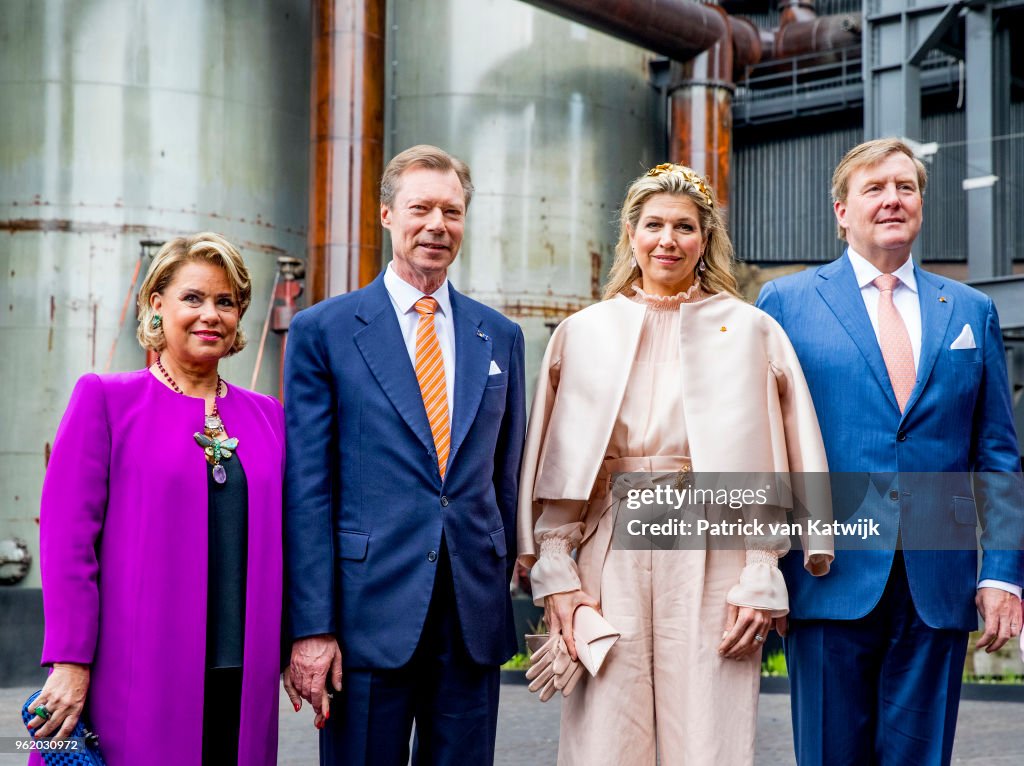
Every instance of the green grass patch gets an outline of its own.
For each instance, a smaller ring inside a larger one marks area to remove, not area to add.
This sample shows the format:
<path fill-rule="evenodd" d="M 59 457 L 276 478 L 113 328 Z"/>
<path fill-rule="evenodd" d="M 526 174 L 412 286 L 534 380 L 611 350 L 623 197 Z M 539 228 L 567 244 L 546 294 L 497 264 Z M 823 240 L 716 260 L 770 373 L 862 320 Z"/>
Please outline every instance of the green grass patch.
<path fill-rule="evenodd" d="M 762 676 L 777 677 L 788 677 L 788 673 L 785 656 L 783 651 L 779 650 L 763 657 L 761 673 Z"/>

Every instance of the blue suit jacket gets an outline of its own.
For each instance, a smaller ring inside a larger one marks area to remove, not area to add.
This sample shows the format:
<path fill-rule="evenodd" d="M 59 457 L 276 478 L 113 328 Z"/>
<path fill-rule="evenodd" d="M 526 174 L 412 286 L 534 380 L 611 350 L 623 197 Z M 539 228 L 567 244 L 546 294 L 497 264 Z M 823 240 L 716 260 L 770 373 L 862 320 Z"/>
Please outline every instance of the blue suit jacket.
<path fill-rule="evenodd" d="M 291 323 L 285 363 L 285 395 L 288 439 L 285 498 L 286 574 L 292 636 L 336 633 L 348 668 L 394 668 L 406 664 L 417 646 L 430 602 L 443 534 L 449 551 L 458 613 L 466 647 L 473 660 L 484 665 L 504 662 L 516 649 L 508 587 L 516 555 L 515 513 L 525 421 L 524 338 L 518 326 L 495 311 L 456 292 L 450 285 L 455 341 L 456 368 L 450 458 L 443 483 L 420 390 L 382 275 L 366 288 L 324 301 L 299 313 Z M 492 359 L 501 372 L 488 374 Z"/>
<path fill-rule="evenodd" d="M 796 555 L 782 561 L 790 593 L 791 615 L 799 619 L 854 619 L 868 614 L 881 597 L 891 566 L 898 533 L 902 531 L 908 583 L 919 615 L 930 627 L 972 630 L 978 625 L 974 602 L 978 571 L 975 538 L 980 518 L 984 556 L 980 577 L 1021 584 L 1024 579 L 1021 531 L 1024 503 L 1020 482 L 1020 465 L 1004 352 L 995 306 L 986 295 L 959 283 L 916 268 L 922 323 L 922 341 L 917 383 L 901 416 L 880 349 L 847 255 L 827 265 L 769 282 L 763 287 L 757 305 L 775 318 L 787 332 L 798 355 L 815 404 L 831 472 L 864 472 L 861 487 L 852 475 L 837 483 L 833 494 L 838 518 L 869 516 L 880 522 L 882 538 L 867 545 L 875 550 L 839 551 L 829 576 L 814 579 L 805 573 Z M 969 472 L 1006 472 L 974 501 Z M 949 349 L 966 324 L 972 327 L 977 349 Z M 930 539 L 956 549 L 935 551 Z"/>

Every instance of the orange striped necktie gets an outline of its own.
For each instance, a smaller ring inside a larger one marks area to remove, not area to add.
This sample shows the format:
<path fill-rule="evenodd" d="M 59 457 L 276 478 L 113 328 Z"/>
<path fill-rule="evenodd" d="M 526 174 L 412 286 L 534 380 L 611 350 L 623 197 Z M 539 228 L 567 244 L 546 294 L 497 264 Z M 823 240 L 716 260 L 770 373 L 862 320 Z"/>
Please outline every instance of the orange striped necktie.
<path fill-rule="evenodd" d="M 446 379 L 443 359 L 434 321 L 438 305 L 433 297 L 423 297 L 416 302 L 415 307 L 419 317 L 416 333 L 415 360 L 415 370 L 437 453 L 438 467 L 443 480 L 450 449 L 450 431 Z"/>

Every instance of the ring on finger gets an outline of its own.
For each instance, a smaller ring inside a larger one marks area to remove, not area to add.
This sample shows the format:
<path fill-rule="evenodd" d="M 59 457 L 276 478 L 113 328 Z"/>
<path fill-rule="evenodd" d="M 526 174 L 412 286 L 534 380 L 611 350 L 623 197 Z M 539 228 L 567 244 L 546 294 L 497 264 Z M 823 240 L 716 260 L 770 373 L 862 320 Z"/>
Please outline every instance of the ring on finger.
<path fill-rule="evenodd" d="M 37 705 L 33 711 L 37 716 L 44 720 L 48 720 L 51 716 L 50 712 L 45 705 Z"/>
<path fill-rule="evenodd" d="M 759 643 L 763 643 L 765 641 L 765 637 L 758 633 L 754 635 L 754 640 Z"/>

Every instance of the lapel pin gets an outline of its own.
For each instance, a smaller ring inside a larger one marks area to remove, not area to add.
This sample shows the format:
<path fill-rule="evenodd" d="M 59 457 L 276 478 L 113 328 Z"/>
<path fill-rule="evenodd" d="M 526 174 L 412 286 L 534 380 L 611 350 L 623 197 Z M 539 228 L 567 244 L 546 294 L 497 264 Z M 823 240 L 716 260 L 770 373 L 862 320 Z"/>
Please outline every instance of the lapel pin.
<path fill-rule="evenodd" d="M 946 297 L 945 296 L 941 296 L 940 295 L 939 300 L 942 303 L 946 303 L 947 301 Z"/>
<path fill-rule="evenodd" d="M 727 331 L 727 327 L 726 326 L 722 326 L 720 329 L 720 332 L 724 332 L 723 333 Z"/>
<path fill-rule="evenodd" d="M 480 338 L 485 341 L 489 341 L 491 340 L 490 336 L 489 336 L 478 329 L 476 333 L 476 335 Z"/>

